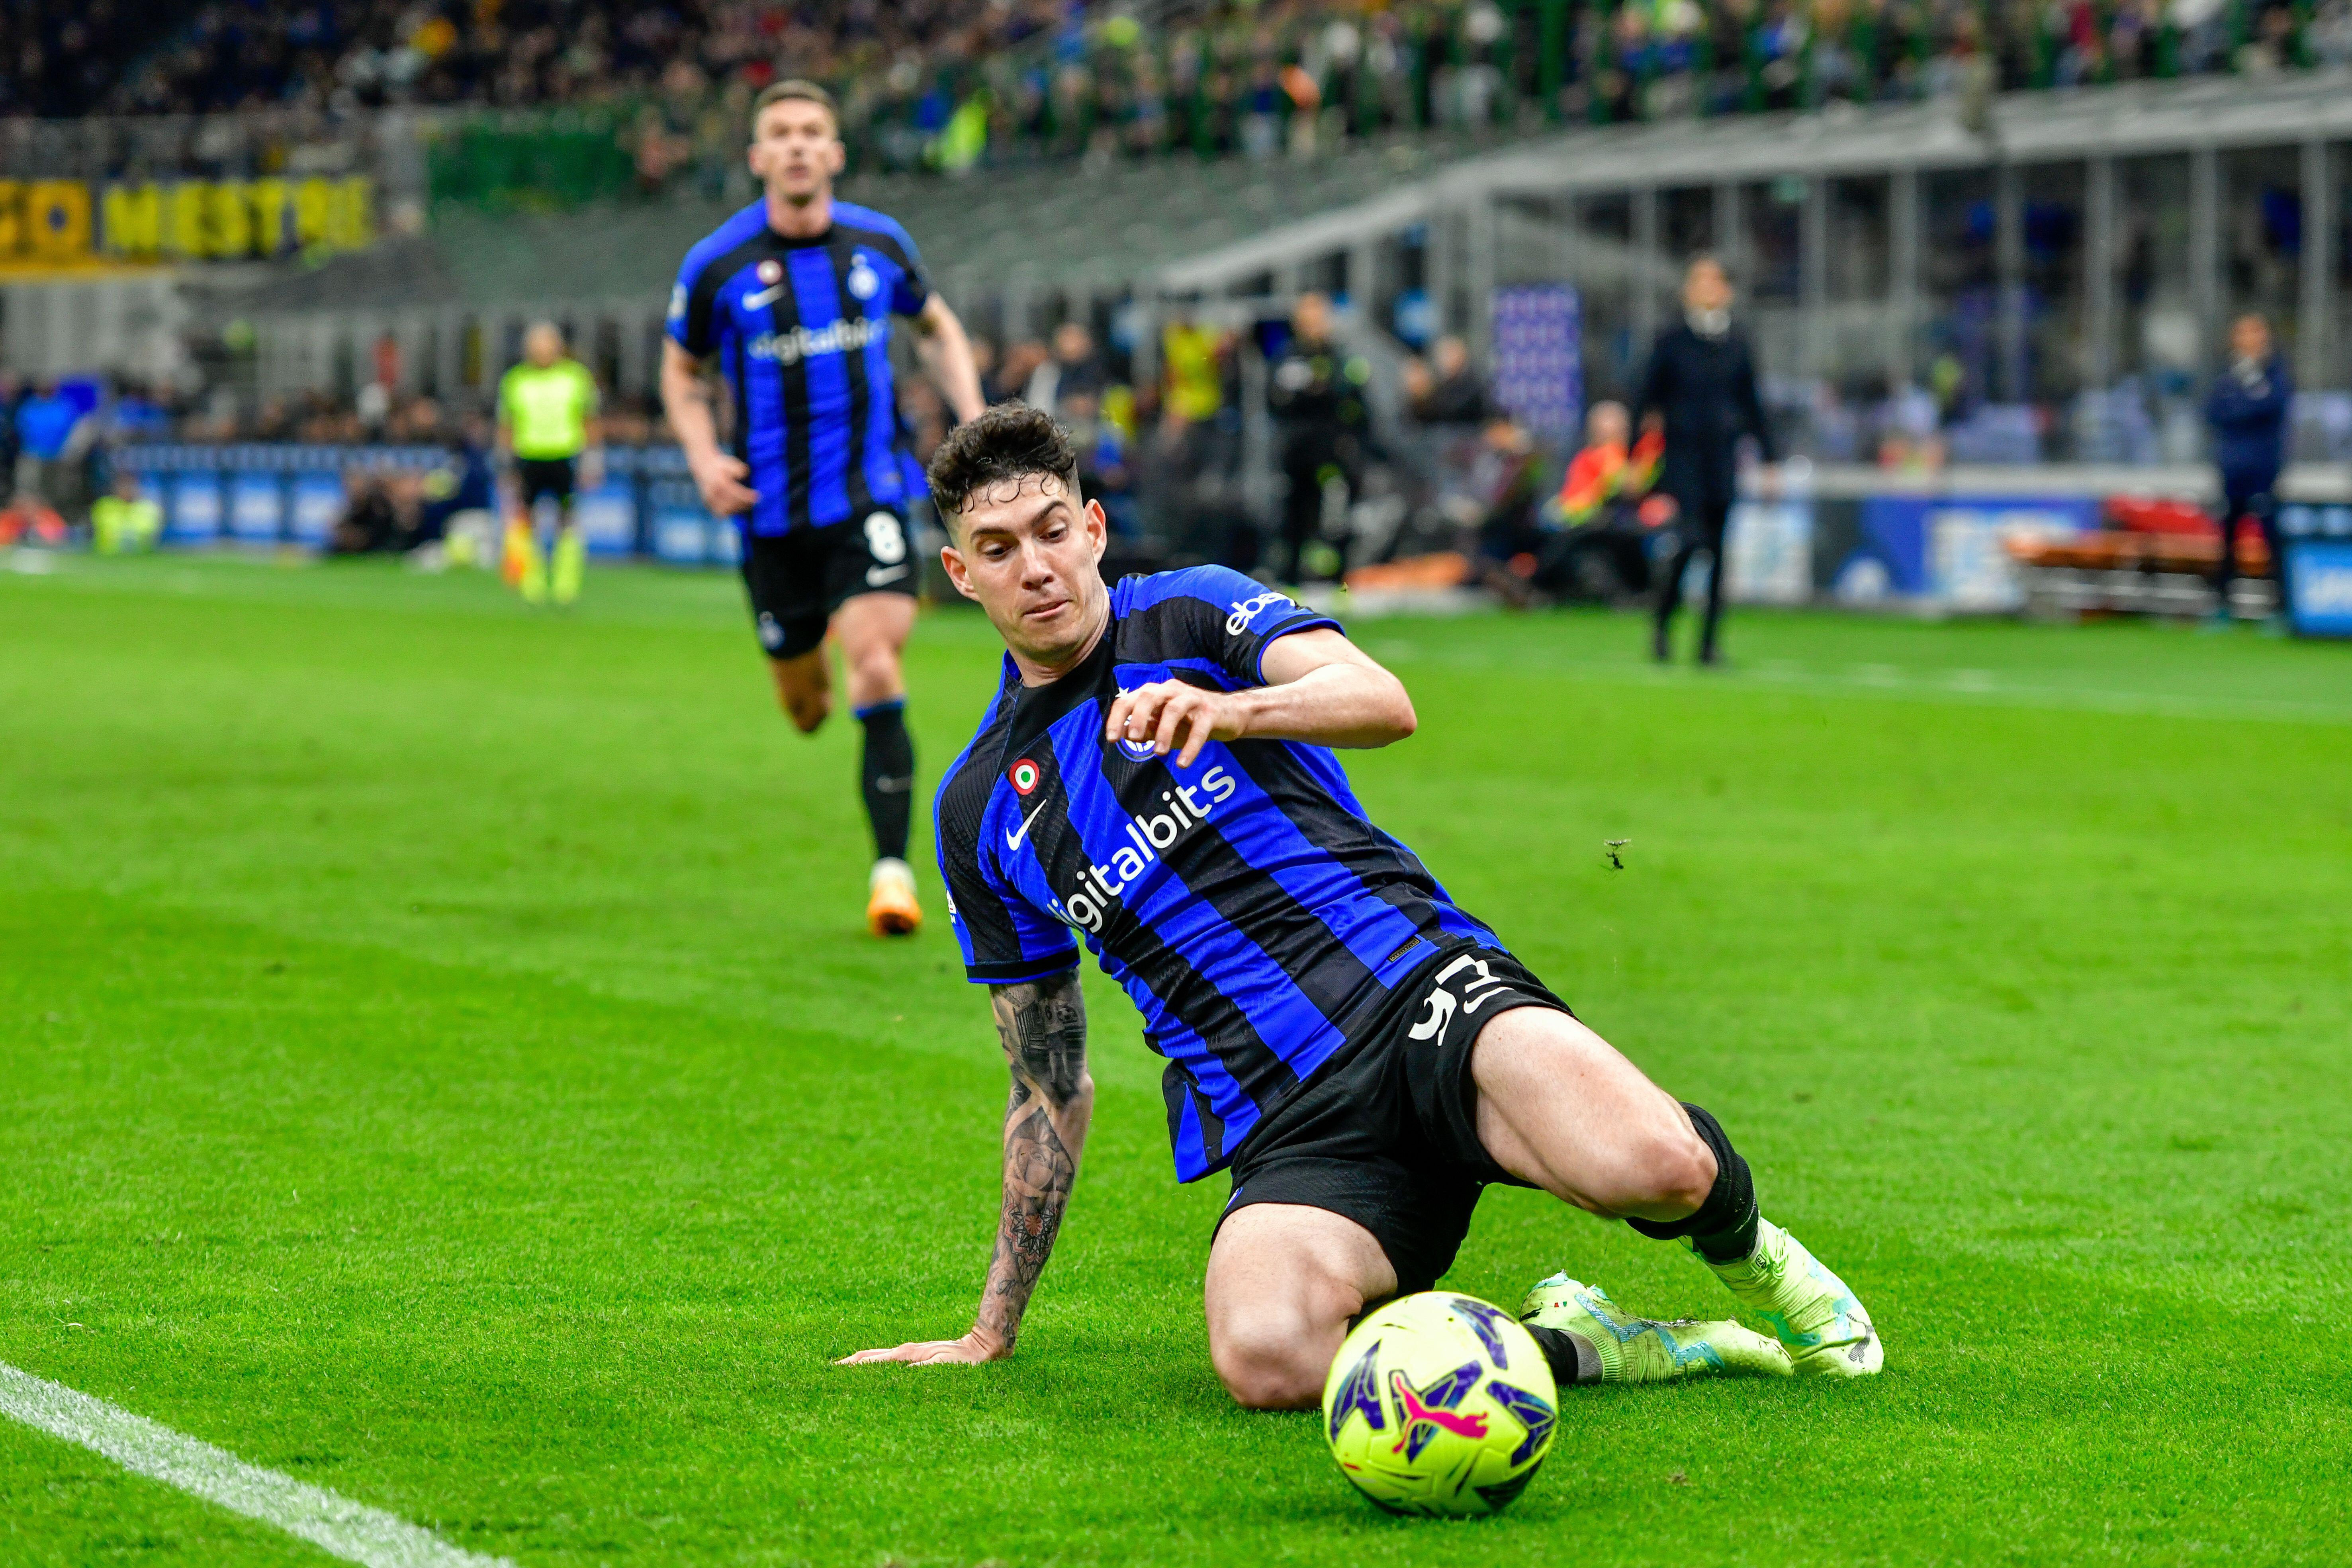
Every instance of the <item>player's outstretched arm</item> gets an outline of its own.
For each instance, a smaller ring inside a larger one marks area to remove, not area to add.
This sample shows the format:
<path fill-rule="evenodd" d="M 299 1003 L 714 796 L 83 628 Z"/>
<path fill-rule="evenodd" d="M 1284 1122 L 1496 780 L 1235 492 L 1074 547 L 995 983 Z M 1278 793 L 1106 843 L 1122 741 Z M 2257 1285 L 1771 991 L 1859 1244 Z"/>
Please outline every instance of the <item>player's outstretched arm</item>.
<path fill-rule="evenodd" d="M 1177 752 L 1179 765 L 1191 766 L 1205 743 L 1249 738 L 1295 741 L 1339 748 L 1376 748 L 1406 738 L 1416 730 L 1417 717 L 1402 683 L 1335 629 L 1321 627 L 1284 636 L 1266 647 L 1259 667 L 1267 685 L 1228 692 L 1205 689 L 1169 679 L 1120 694 L 1107 714 L 1107 738 L 1151 742 L 1160 755 Z"/>
<path fill-rule="evenodd" d="M 933 293 L 913 321 L 917 334 L 916 348 L 927 373 L 950 405 L 961 424 L 978 418 L 986 408 L 978 376 L 977 363 L 968 335 L 959 317 L 940 295 Z"/>
<path fill-rule="evenodd" d="M 863 1351 L 843 1358 L 843 1365 L 896 1362 L 922 1364 L 982 1363 L 1010 1355 L 1028 1301 L 1050 1254 L 1070 1196 L 1091 1113 L 1094 1088 L 1086 1065 L 1086 1016 L 1078 971 L 1075 968 L 1041 981 L 990 988 L 999 1035 L 1010 1064 L 1012 1080 L 1003 1129 L 1003 1200 L 995 1247 L 974 1327 L 961 1339 L 915 1342 Z"/>

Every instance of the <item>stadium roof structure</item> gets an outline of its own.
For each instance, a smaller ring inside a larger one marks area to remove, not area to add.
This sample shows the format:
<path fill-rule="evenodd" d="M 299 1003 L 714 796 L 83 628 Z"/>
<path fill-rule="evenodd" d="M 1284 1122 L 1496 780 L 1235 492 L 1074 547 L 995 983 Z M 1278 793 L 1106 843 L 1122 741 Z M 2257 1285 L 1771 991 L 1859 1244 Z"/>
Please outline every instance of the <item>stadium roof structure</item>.
<path fill-rule="evenodd" d="M 2257 82 L 2231 77 L 2011 94 L 1995 100 L 1980 132 L 1966 125 L 1958 100 L 1602 128 L 1567 132 L 1528 146 L 1463 159 L 1403 188 L 1171 261 L 1154 275 L 1163 293 L 1225 290 L 1484 199 L 1717 185 L 1792 175 L 1821 176 L 1976 167 L 2315 142 L 2352 138 L 2352 72 L 2331 69 Z"/>
<path fill-rule="evenodd" d="M 906 174 L 860 176 L 844 184 L 844 196 L 896 215 L 914 233 L 950 296 L 1067 290 L 1091 294 L 1227 292 L 1483 199 L 1708 185 L 1770 178 L 1953 168 L 2352 138 L 2352 72 L 2324 70 L 2258 81 L 2235 77 L 2006 95 L 1990 106 L 1983 135 L 1969 129 L 1957 101 L 1571 130 L 1496 149 L 1494 137 L 1427 137 L 1303 160 L 1119 163 L 1099 169 L 1044 168 L 982 171 L 963 178 Z M 429 230 L 306 271 L 289 268 L 255 292 L 254 306 L 273 310 L 464 306 L 522 308 L 548 300 L 659 300 L 686 247 L 725 217 L 728 204 L 686 201 L 550 214 L 494 214 L 448 205 L 434 213 Z"/>

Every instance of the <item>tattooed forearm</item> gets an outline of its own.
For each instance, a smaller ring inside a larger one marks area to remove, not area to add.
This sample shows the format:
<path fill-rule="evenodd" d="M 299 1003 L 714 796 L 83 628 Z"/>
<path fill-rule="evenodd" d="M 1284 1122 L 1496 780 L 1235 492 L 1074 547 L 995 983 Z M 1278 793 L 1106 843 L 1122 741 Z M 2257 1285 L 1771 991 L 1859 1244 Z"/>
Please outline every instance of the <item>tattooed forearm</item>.
<path fill-rule="evenodd" d="M 1078 1092 L 1085 1075 L 1087 1024 L 1078 973 L 1076 969 L 1041 982 L 992 987 L 992 1001 L 1000 1038 L 1017 1079 L 1024 1079 L 1055 1107 L 1066 1106 Z"/>
<path fill-rule="evenodd" d="M 1072 1189 L 1091 1107 L 1091 1085 L 1085 1064 L 1086 1022 L 1077 976 L 1073 973 L 1038 983 L 993 988 L 992 994 L 999 1031 L 1013 1070 L 1003 1128 L 1003 1201 L 997 1240 L 976 1328 L 1009 1350 L 1017 1336 L 1022 1317 L 1055 1241 Z"/>
<path fill-rule="evenodd" d="M 1012 1110 L 1005 1131 L 1003 1202 L 997 1241 L 979 1319 L 980 1325 L 1009 1348 L 1015 1341 L 1025 1308 L 1054 1247 L 1075 1178 L 1076 1163 L 1063 1141 L 1046 1107 L 1033 1101 Z"/>

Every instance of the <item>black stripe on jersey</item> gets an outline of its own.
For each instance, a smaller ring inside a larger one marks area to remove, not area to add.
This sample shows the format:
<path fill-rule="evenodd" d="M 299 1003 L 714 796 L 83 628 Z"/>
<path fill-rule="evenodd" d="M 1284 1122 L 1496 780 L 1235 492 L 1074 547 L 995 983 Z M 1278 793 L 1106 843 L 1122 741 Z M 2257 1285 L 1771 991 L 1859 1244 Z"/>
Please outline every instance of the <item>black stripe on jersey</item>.
<path fill-rule="evenodd" d="M 712 345 L 711 321 L 719 289 L 739 272 L 770 254 L 771 240 L 763 235 L 752 238 L 715 258 L 698 274 L 688 298 L 685 321 L 686 348 L 699 357 L 710 352 Z"/>
<path fill-rule="evenodd" d="M 786 439 L 786 496 L 784 503 L 787 529 L 811 521 L 808 510 L 812 489 L 810 407 L 805 355 L 797 355 L 788 363 L 779 364 L 780 396 Z M 769 309 L 772 331 L 778 342 L 789 342 L 801 320 L 797 292 L 788 257 L 779 259 L 783 269 Z"/>
<path fill-rule="evenodd" d="M 1018 952 L 1020 941 L 1007 904 L 988 882 L 982 868 L 980 831 L 998 778 L 992 764 L 1009 716 L 1000 713 L 976 738 L 953 773 L 941 784 L 934 825 L 948 864 L 970 870 L 970 878 L 951 883 L 950 889 L 958 914 L 971 933 L 976 952 Z M 1027 969 L 1027 961 L 979 963 L 971 968 L 972 978 L 994 981 L 993 970 Z M 1036 977 L 1033 973 L 1008 976 L 1005 983 Z"/>
<path fill-rule="evenodd" d="M 1344 1036 L 1366 1009 L 1386 997 L 1387 988 L 1333 934 L 1327 923 L 1227 841 L 1216 818 L 1208 818 L 1188 835 L 1183 848 L 1182 882 L 1287 974 L 1304 997 Z M 1127 816 L 1149 817 L 1170 809 L 1161 797 L 1176 784 L 1164 762 L 1133 763 L 1097 735 L 1103 752 L 1103 771 Z M 1269 743 L 1243 742 L 1226 748 L 1236 757 Z M 1276 1059 L 1284 1089 L 1296 1081 L 1289 1067 Z M 1137 964 L 1155 991 L 1159 989 L 1147 963 Z"/>
<path fill-rule="evenodd" d="M 871 393 L 866 348 L 858 347 L 842 352 L 849 401 L 845 485 L 851 521 L 861 523 L 876 508 L 865 469 Z M 830 254 L 837 308 L 845 321 L 854 311 L 863 318 L 866 306 L 846 289 L 845 273 L 856 254 L 848 245 L 835 245 Z"/>
<path fill-rule="evenodd" d="M 1094 938 L 1105 953 L 1139 952 L 1129 967 L 1171 1014 L 1218 1053 L 1245 1095 L 1265 1109 L 1297 1085 L 1296 1074 L 1263 1040 L 1243 1007 L 1223 994 L 1176 949 L 1160 939 L 1124 900 L 1114 900 Z M 1045 777 L 1028 800 L 1043 806 L 1043 815 L 1067 820 L 1067 797 L 1049 730 L 1055 721 L 1086 706 L 1092 743 L 1102 748 L 1100 706 L 1117 688 L 1110 637 L 1107 635 L 1079 668 L 1045 687 L 1017 689 L 1003 746 L 992 762 L 1024 756 L 1037 763 Z M 1119 760 L 1132 776 L 1125 786 L 1108 773 L 1115 794 L 1133 816 L 1135 802 L 1150 802 L 1147 816 L 1164 810 L 1157 795 L 1169 783 L 1164 764 L 1129 764 Z M 1047 876 L 1067 886 L 1082 874 L 1083 865 L 1046 866 Z M 1086 849 L 1073 833 L 1054 839 L 1082 862 Z"/>
<path fill-rule="evenodd" d="M 730 378 L 734 402 L 734 417 L 729 437 L 734 455 L 748 465 L 750 457 L 749 441 L 750 416 L 744 334 L 738 332 L 732 338 L 732 373 Z M 748 514 L 745 519 L 747 527 L 750 521 Z"/>
<path fill-rule="evenodd" d="M 1435 900 L 1440 890 L 1434 879 L 1409 850 L 1332 802 L 1321 784 L 1307 775 L 1280 742 L 1230 748 L 1236 764 L 1261 790 L 1286 807 L 1285 814 L 1308 842 L 1338 861 L 1376 896 L 1405 916 L 1420 934 L 1433 941 L 1450 940 L 1439 922 Z M 1296 811 L 1286 809 L 1293 803 L 1307 803 L 1310 808 Z"/>
<path fill-rule="evenodd" d="M 1201 1128 L 1204 1152 L 1211 1166 L 1221 1163 L 1233 1151 L 1225 1145 L 1225 1127 L 1210 1100 L 1194 1080 L 1180 1065 L 1171 1060 L 1163 1071 L 1162 1093 L 1167 1106 L 1171 1147 L 1181 1145 L 1181 1111 L 1188 1100 Z"/>
<path fill-rule="evenodd" d="M 1227 613 L 1204 599 L 1179 594 L 1149 606 L 1131 610 L 1118 622 L 1117 631 L 1121 662 L 1163 664 L 1179 658 L 1198 658 L 1202 651 L 1220 648 L 1228 639 L 1223 626 Z"/>

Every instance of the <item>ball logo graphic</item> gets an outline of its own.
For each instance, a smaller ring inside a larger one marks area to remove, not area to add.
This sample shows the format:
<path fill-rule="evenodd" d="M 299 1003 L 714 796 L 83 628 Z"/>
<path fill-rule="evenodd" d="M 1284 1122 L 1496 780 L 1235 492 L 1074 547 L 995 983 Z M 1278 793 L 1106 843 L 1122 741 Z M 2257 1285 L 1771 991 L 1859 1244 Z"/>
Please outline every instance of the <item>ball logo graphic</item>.
<path fill-rule="evenodd" d="M 1036 788 L 1042 778 L 1041 771 L 1034 762 L 1025 758 L 1015 763 L 1008 772 L 1008 777 L 1019 795 L 1025 797 Z"/>
<path fill-rule="evenodd" d="M 846 277 L 846 286 L 851 295 L 861 301 L 871 300 L 879 289 L 879 278 L 861 256 L 853 265 Z"/>
<path fill-rule="evenodd" d="M 1326 1436 L 1344 1475 L 1371 1500 L 1391 1512 L 1439 1516 L 1498 1513 L 1518 1497 L 1548 1455 L 1557 1428 L 1557 1390 L 1548 1365 L 1527 1331 L 1502 1310 L 1481 1300 L 1447 1292 L 1426 1292 L 1395 1300 L 1367 1316 L 1343 1344 L 1328 1377 L 1323 1404 Z"/>
<path fill-rule="evenodd" d="M 783 270 L 781 263 L 772 258 L 759 263 L 755 273 L 762 284 L 773 285 L 782 279 Z"/>

